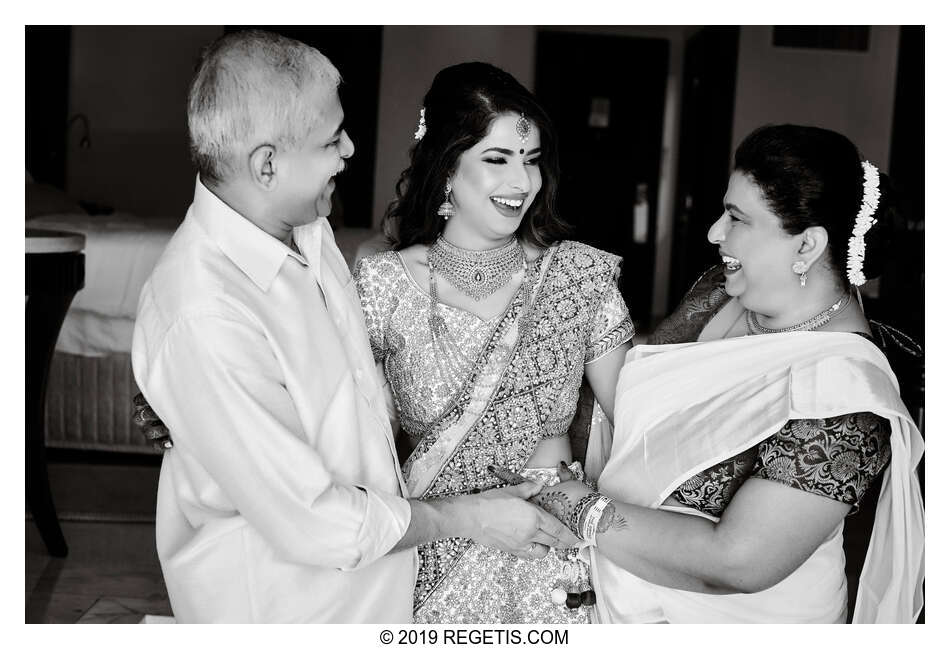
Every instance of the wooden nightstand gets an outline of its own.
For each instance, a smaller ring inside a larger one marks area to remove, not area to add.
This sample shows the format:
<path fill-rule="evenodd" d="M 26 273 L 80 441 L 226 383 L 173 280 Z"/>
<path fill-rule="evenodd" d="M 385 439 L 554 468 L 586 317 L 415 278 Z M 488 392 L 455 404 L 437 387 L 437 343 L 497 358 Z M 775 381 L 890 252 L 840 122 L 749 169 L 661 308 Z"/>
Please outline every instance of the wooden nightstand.
<path fill-rule="evenodd" d="M 84 257 L 85 235 L 76 233 L 31 229 L 27 228 L 25 237 L 26 349 L 26 428 L 25 435 L 26 457 L 26 487 L 27 501 L 38 529 L 50 554 L 59 557 L 66 556 L 68 549 L 59 524 L 49 485 L 45 444 L 44 415 L 46 392 L 50 363 L 64 318 L 75 293 L 84 286 Z"/>

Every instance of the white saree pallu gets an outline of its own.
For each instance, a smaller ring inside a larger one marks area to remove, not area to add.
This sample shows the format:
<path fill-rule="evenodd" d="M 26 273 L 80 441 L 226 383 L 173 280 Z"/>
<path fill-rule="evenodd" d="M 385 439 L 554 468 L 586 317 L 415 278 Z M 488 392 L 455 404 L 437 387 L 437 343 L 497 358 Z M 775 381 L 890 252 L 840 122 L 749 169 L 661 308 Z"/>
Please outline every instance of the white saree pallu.
<path fill-rule="evenodd" d="M 899 397 L 898 383 L 883 354 L 870 342 L 855 334 L 828 332 L 797 332 L 696 343 L 639 346 L 630 351 L 618 382 L 613 439 L 592 439 L 593 462 L 609 448 L 609 455 L 599 479 L 599 491 L 620 501 L 656 509 L 686 479 L 755 445 L 777 432 L 790 419 L 817 419 L 857 412 L 872 412 L 890 421 L 891 464 L 885 469 L 871 540 L 859 583 L 854 622 L 911 623 L 923 607 L 923 504 L 915 471 L 923 452 L 923 440 Z M 619 567 L 598 551 L 593 552 L 593 575 L 601 620 L 612 622 L 844 622 L 846 617 L 847 596 L 841 523 L 800 567 L 772 588 L 753 594 L 716 595 L 688 592 L 650 584 Z M 683 513 L 700 514 L 685 508 L 674 508 Z"/>

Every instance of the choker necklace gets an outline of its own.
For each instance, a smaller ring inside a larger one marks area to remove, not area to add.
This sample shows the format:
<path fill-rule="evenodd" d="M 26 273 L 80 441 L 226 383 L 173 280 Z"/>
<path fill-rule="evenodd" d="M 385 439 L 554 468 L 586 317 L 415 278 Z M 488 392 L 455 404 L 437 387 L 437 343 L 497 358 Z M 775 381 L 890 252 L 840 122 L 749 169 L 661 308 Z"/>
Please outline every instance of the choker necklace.
<path fill-rule="evenodd" d="M 756 314 L 751 311 L 746 311 L 748 331 L 753 334 L 769 334 L 811 330 L 816 329 L 826 324 L 833 318 L 843 312 L 850 302 L 851 296 L 849 291 L 829 307 L 811 318 L 799 324 L 783 328 L 775 329 L 769 328 L 759 323 Z"/>
<path fill-rule="evenodd" d="M 523 266 L 525 258 L 523 248 L 515 237 L 501 247 L 482 251 L 467 250 L 453 245 L 440 235 L 428 252 L 428 261 L 431 269 L 436 270 L 460 291 L 477 301 L 491 295 L 509 282 L 516 271 Z"/>

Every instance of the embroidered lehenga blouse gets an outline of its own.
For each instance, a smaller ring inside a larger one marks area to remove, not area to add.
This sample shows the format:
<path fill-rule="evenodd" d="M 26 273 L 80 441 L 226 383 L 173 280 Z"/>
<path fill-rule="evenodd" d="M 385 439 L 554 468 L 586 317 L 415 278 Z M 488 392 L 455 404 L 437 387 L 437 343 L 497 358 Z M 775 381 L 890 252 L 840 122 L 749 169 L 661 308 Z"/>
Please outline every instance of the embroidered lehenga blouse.
<path fill-rule="evenodd" d="M 382 252 L 360 261 L 355 273 L 372 349 L 391 387 L 402 430 L 419 441 L 402 468 L 412 496 L 424 499 L 470 493 L 499 486 L 499 480 L 486 469 L 490 464 L 521 472 L 541 439 L 566 435 L 575 412 L 585 364 L 595 361 L 632 337 L 633 325 L 617 286 L 620 258 L 583 244 L 567 241 L 545 250 L 525 274 L 530 290 L 527 299 L 518 291 L 502 314 L 487 321 L 464 310 L 438 303 L 433 314 L 430 295 L 412 279 L 397 252 Z M 586 567 L 552 551 L 543 561 L 526 561 L 463 538 L 450 538 L 419 546 L 420 565 L 414 600 L 415 621 L 454 623 L 559 623 L 588 621 L 588 611 L 551 602 L 552 587 L 574 588 L 578 581 L 586 583 Z"/>

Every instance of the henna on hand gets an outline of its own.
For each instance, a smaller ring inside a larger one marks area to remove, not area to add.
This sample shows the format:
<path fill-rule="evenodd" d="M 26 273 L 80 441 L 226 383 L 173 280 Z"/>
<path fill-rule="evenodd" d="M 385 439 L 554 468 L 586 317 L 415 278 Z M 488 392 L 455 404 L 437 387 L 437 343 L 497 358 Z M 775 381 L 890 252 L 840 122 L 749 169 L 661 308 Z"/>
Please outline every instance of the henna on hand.
<path fill-rule="evenodd" d="M 133 397 L 133 423 L 154 449 L 161 451 L 171 449 L 174 445 L 169 432 L 164 423 L 152 409 L 143 394 L 139 393 Z"/>
<path fill-rule="evenodd" d="M 538 495 L 530 500 L 560 521 L 572 531 L 580 539 L 584 539 L 581 529 L 585 514 L 600 496 L 582 483 L 575 480 L 571 480 L 543 488 Z"/>
<path fill-rule="evenodd" d="M 571 528 L 570 517 L 570 512 L 574 509 L 569 497 L 564 492 L 557 490 L 552 491 L 543 492 L 536 497 L 536 503 L 543 509 L 554 516 L 563 523 Z"/>

